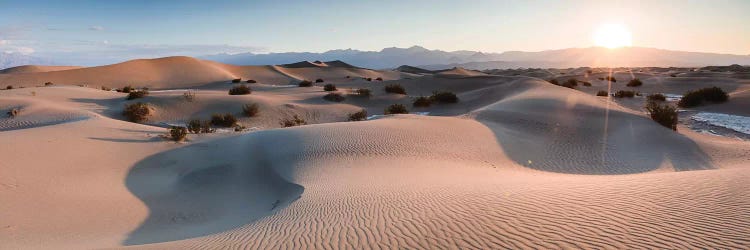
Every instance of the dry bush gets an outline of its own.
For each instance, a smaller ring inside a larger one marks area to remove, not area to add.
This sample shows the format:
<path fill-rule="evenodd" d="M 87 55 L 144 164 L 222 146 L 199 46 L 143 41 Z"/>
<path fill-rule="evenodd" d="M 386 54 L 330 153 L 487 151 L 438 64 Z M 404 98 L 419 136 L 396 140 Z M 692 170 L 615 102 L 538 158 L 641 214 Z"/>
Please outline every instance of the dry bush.
<path fill-rule="evenodd" d="M 11 110 L 7 112 L 7 114 L 9 118 L 13 118 L 17 117 L 20 113 L 20 110 L 16 108 L 15 108 L 11 109 Z"/>
<path fill-rule="evenodd" d="M 578 81 L 572 77 L 561 84 L 561 86 L 573 89 L 578 85 Z"/>
<path fill-rule="evenodd" d="M 660 93 L 656 93 L 654 94 L 648 95 L 647 98 L 648 101 L 666 101 L 666 96 Z"/>
<path fill-rule="evenodd" d="M 54 84 L 51 82 L 47 82 L 43 85 L 46 86 L 51 86 Z"/>
<path fill-rule="evenodd" d="M 148 95 L 150 93 L 146 90 L 135 90 L 137 91 L 132 91 L 128 93 L 127 100 L 130 100 L 142 98 Z"/>
<path fill-rule="evenodd" d="M 407 109 L 404 105 L 400 104 L 393 104 L 385 108 L 384 113 L 384 114 L 388 115 L 389 114 L 408 114 L 408 110 Z"/>
<path fill-rule="evenodd" d="M 312 81 L 304 80 L 298 83 L 299 88 L 300 87 L 312 87 L 313 85 Z"/>
<path fill-rule="evenodd" d="M 244 85 L 240 85 L 232 87 L 229 91 L 229 95 L 244 95 L 251 94 L 252 91 L 251 88 L 246 85 L 242 84 Z"/>
<path fill-rule="evenodd" d="M 257 81 L 252 79 L 250 79 L 245 82 L 249 83 L 257 83 Z"/>
<path fill-rule="evenodd" d="M 693 107 L 701 105 L 705 102 L 714 103 L 722 103 L 728 101 L 729 95 L 720 88 L 716 87 L 710 87 L 697 90 L 688 91 L 680 100 L 677 105 L 684 108 Z"/>
<path fill-rule="evenodd" d="M 187 128 L 189 132 L 196 134 L 199 134 L 201 131 L 201 127 L 202 123 L 200 119 L 193 119 L 189 121 L 188 121 L 186 125 Z"/>
<path fill-rule="evenodd" d="M 289 118 L 283 119 L 280 122 L 280 124 L 284 127 L 291 127 L 296 126 L 305 125 L 308 123 L 303 119 L 299 117 L 299 116 L 295 114 L 290 120 Z"/>
<path fill-rule="evenodd" d="M 178 142 L 182 141 L 187 137 L 188 129 L 184 127 L 178 126 L 171 126 L 168 130 L 169 135 L 169 139 Z"/>
<path fill-rule="evenodd" d="M 146 103 L 138 102 L 139 103 L 134 103 L 126 105 L 123 114 L 127 119 L 129 121 L 139 123 L 147 120 L 150 115 L 152 111 L 150 106 Z"/>
<path fill-rule="evenodd" d="M 237 124 L 237 118 L 233 115 L 229 113 L 225 113 L 227 114 L 213 114 L 211 118 L 211 122 L 210 123 L 215 126 L 228 127 L 232 127 Z"/>
<path fill-rule="evenodd" d="M 599 96 L 608 96 L 608 92 L 603 90 L 599 90 L 601 91 L 598 91 L 596 95 Z"/>
<path fill-rule="evenodd" d="M 559 85 L 559 81 L 556 79 L 551 79 L 547 82 L 551 82 L 550 83 L 555 85 Z"/>
<path fill-rule="evenodd" d="M 374 80 L 379 81 L 383 81 L 383 78 L 382 77 L 378 77 Z"/>
<path fill-rule="evenodd" d="M 195 101 L 196 97 L 196 92 L 194 91 L 188 91 L 183 93 L 183 99 L 188 102 L 192 102 Z"/>
<path fill-rule="evenodd" d="M 238 79 L 234 79 L 233 78 L 232 83 L 240 83 L 241 82 L 241 78 L 236 78 Z"/>
<path fill-rule="evenodd" d="M 127 86 L 123 87 L 121 91 L 117 91 L 120 92 L 125 93 L 129 93 L 134 90 L 136 90 L 131 86 Z"/>
<path fill-rule="evenodd" d="M 259 106 L 257 103 L 254 103 L 250 104 L 245 104 L 242 109 L 244 114 L 249 117 L 253 117 L 257 115 L 259 112 Z"/>
<path fill-rule="evenodd" d="M 371 95 L 371 90 L 366 88 L 362 88 L 355 90 L 355 94 L 360 97 L 370 97 Z"/>
<path fill-rule="evenodd" d="M 635 87 L 642 86 L 643 84 L 641 80 L 637 78 L 635 78 L 631 80 L 626 84 L 626 86 L 631 87 Z"/>
<path fill-rule="evenodd" d="M 333 92 L 335 93 L 329 93 L 322 97 L 325 99 L 325 100 L 335 102 L 341 102 L 345 100 L 345 98 L 343 95 Z"/>
<path fill-rule="evenodd" d="M 415 98 L 413 102 L 413 107 L 429 107 L 432 103 L 432 99 L 428 97 L 422 96 Z"/>
<path fill-rule="evenodd" d="M 459 100 L 456 94 L 452 92 L 448 91 L 435 91 L 430 97 L 431 101 L 439 103 L 457 103 Z"/>
<path fill-rule="evenodd" d="M 607 76 L 602 79 L 612 82 L 617 82 L 616 78 L 611 76 Z"/>
<path fill-rule="evenodd" d="M 333 84 L 327 84 L 325 85 L 324 86 L 324 91 L 336 91 L 337 89 L 337 87 Z"/>
<path fill-rule="evenodd" d="M 625 97 L 630 98 L 634 97 L 636 93 L 633 91 L 620 90 L 616 92 L 614 96 L 618 98 L 623 98 Z"/>
<path fill-rule="evenodd" d="M 349 114 L 348 117 L 349 121 L 361 121 L 366 120 L 367 116 L 367 112 L 365 109 L 361 109 L 360 111 L 353 113 Z"/>
<path fill-rule="evenodd" d="M 593 85 L 589 82 L 585 81 L 578 81 L 583 84 L 582 85 L 587 87 L 591 87 Z"/>
<path fill-rule="evenodd" d="M 14 89 L 13 88 L 13 86 L 11 85 L 9 85 L 5 88 L 8 90 Z"/>
<path fill-rule="evenodd" d="M 316 83 L 320 83 L 324 82 L 324 80 L 319 78 L 315 80 Z"/>
<path fill-rule="evenodd" d="M 101 90 L 106 91 L 111 91 L 111 88 L 105 86 L 101 86 Z"/>
<path fill-rule="evenodd" d="M 662 105 L 657 103 L 658 102 L 649 101 L 645 107 L 651 118 L 662 126 L 666 127 L 675 131 L 677 130 L 676 126 L 678 122 L 678 116 L 676 108 L 670 105 L 666 104 Z"/>
<path fill-rule="evenodd" d="M 405 95 L 406 94 L 406 90 L 399 84 L 389 84 L 384 87 L 384 89 L 386 93 L 403 94 Z"/>

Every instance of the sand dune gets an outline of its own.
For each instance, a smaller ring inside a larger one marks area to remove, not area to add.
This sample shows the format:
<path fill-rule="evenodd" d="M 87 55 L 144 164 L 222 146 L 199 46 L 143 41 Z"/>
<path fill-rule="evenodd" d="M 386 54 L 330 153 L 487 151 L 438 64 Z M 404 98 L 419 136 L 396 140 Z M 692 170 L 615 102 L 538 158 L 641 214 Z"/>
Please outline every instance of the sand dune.
<path fill-rule="evenodd" d="M 6 74 L 29 73 L 38 73 L 43 72 L 58 71 L 76 69 L 83 67 L 77 66 L 52 66 L 30 65 L 25 65 L 23 66 L 19 66 L 0 70 L 0 74 Z"/>
<path fill-rule="evenodd" d="M 123 93 L 73 86 L 33 87 L 0 91 L 0 111 L 21 107 L 22 116 L 0 119 L 0 142 L 0 156 L 0 224 L 0 249 L 164 248 L 480 248 L 484 249 L 525 248 L 712 248 L 741 249 L 750 245 L 750 209 L 749 176 L 750 142 L 693 132 L 681 124 L 677 133 L 653 123 L 638 107 L 638 100 L 613 100 L 592 95 L 609 84 L 594 77 L 593 86 L 567 89 L 534 77 L 481 75 L 455 70 L 463 77 L 421 76 L 406 73 L 335 66 L 330 61 L 316 67 L 236 66 L 181 57 L 126 62 L 118 65 L 60 71 L 0 76 L 0 82 L 58 77 L 54 82 L 94 79 L 131 84 L 139 79 L 162 79 L 150 87 L 176 89 L 153 92 L 145 98 L 128 101 Z M 741 109 L 748 85 L 737 79 L 670 78 L 656 73 L 633 74 L 645 81 L 641 91 L 677 91 L 704 85 L 705 81 L 725 87 L 737 101 L 714 106 L 722 110 Z M 164 141 L 165 124 L 180 124 L 191 118 L 207 119 L 212 113 L 235 113 L 243 125 L 261 130 L 191 135 L 186 143 Z M 402 102 L 413 112 L 427 112 L 431 115 L 395 115 L 362 122 L 345 122 L 349 113 L 365 108 L 370 115 L 381 115 L 385 106 Z M 317 77 L 336 84 L 347 99 L 339 103 L 324 101 L 322 83 L 309 88 L 278 86 Z M 436 104 L 426 108 L 412 108 L 412 98 L 437 90 L 455 91 L 461 101 L 455 104 Z M 144 124 L 124 122 L 120 112 L 126 103 L 148 102 L 156 113 Z M 231 78 L 258 79 L 250 95 L 228 96 Z M 312 125 L 280 129 L 279 119 L 299 114 Z M 256 102 L 262 108 L 259 117 L 241 117 L 241 105 Z M 384 93 L 383 85 L 401 83 L 408 95 Z M 368 98 L 345 95 L 354 88 L 371 88 L 374 96 Z M 186 86 L 195 86 L 196 99 L 190 103 L 182 97 Z M 620 86 L 631 73 L 615 73 Z M 365 81 L 360 77 L 383 77 L 385 81 Z"/>

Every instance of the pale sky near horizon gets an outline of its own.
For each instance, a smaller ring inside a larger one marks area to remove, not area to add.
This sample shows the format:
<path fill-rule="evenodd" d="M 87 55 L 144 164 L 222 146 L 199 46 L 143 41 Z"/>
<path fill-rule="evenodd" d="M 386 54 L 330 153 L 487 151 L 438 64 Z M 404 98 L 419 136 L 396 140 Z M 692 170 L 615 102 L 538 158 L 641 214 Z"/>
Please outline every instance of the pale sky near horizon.
<path fill-rule="evenodd" d="M 149 1 L 30 1 L 0 0 L 0 51 L 51 57 L 61 57 L 85 54 L 111 58 L 155 54 L 189 54 L 198 55 L 219 53 L 308 51 L 319 52 L 335 49 L 381 50 L 386 47 L 407 47 L 418 45 L 431 49 L 499 52 L 516 50 L 531 51 L 594 46 L 593 32 L 603 23 L 620 23 L 632 33 L 632 46 L 691 51 L 750 55 L 750 1 L 737 0 L 709 1 L 521 1 L 408 1 Z"/>

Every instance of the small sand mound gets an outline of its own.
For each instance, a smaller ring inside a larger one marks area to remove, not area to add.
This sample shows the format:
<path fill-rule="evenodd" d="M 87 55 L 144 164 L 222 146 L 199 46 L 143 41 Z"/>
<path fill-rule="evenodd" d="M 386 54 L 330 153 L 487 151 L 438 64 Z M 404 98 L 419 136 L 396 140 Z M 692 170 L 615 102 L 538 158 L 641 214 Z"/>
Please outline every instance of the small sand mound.
<path fill-rule="evenodd" d="M 472 70 L 468 70 L 463 68 L 457 67 L 454 68 L 449 70 L 438 71 L 438 73 L 436 73 L 436 76 L 447 77 L 467 77 L 480 76 L 484 76 L 488 74 Z"/>
<path fill-rule="evenodd" d="M 87 119 L 93 116 L 93 115 L 83 111 L 56 107 L 53 105 L 41 102 L 31 102 L 14 99 L 4 99 L 0 101 L 0 131 L 7 131 L 12 130 L 33 128 L 83 120 Z M 12 109 L 19 109 L 19 114 L 13 118 L 5 114 Z"/>

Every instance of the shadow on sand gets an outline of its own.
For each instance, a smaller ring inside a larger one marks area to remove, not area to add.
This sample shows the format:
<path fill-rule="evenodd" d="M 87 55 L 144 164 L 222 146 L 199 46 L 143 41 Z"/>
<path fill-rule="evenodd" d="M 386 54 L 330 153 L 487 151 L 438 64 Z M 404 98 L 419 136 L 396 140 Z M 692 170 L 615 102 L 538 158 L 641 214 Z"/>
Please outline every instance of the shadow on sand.
<path fill-rule="evenodd" d="M 475 118 L 493 131 L 500 146 L 511 159 L 521 165 L 534 169 L 552 172 L 575 174 L 631 174 L 651 171 L 659 168 L 667 161 L 676 171 L 699 170 L 714 168 L 708 155 L 699 148 L 691 139 L 661 126 L 647 118 L 618 110 L 611 110 L 580 104 L 571 105 L 552 99 L 523 99 L 505 101 L 476 113 Z"/>
<path fill-rule="evenodd" d="M 131 169 L 125 181 L 126 187 L 149 208 L 149 216 L 138 228 L 131 232 L 124 242 L 125 246 L 179 240 L 212 234 L 236 228 L 268 215 L 298 199 L 304 190 L 302 186 L 292 183 L 278 173 L 277 167 L 263 156 L 265 150 L 246 136 L 240 136 L 191 145 L 150 156 L 139 162 Z"/>

